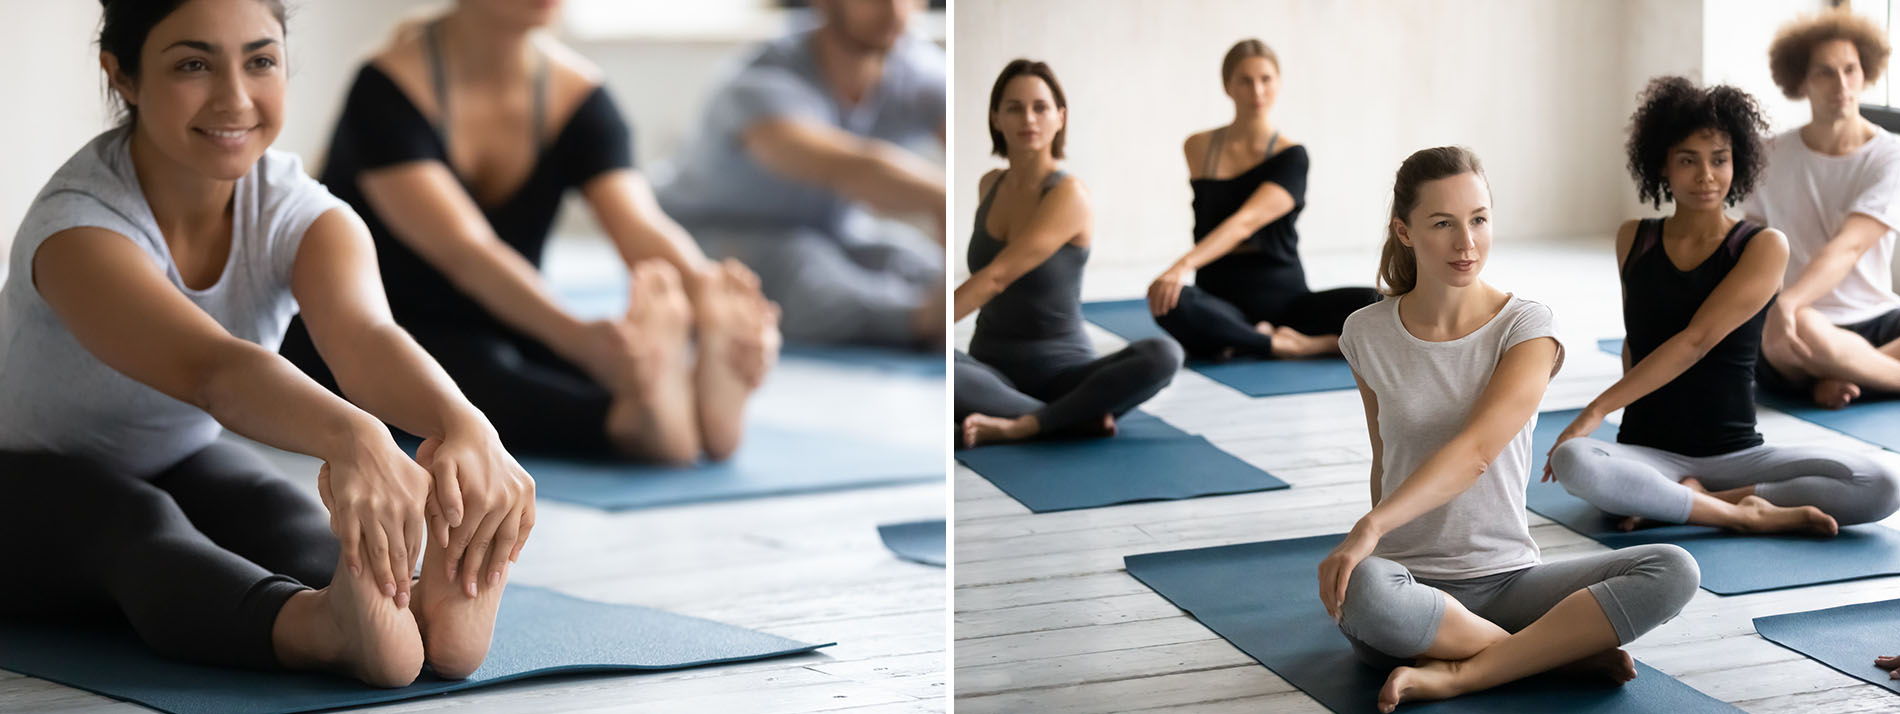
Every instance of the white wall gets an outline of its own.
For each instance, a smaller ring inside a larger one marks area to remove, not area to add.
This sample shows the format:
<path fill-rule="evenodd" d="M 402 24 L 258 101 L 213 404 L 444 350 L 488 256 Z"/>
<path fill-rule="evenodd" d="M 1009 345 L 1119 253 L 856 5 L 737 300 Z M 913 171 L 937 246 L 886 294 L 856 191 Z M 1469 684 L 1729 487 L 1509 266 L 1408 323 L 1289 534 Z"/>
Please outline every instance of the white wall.
<path fill-rule="evenodd" d="M 1221 55 L 1238 38 L 1259 37 L 1279 53 L 1285 78 L 1273 119 L 1286 135 L 1304 141 L 1313 157 L 1305 211 L 1298 223 L 1305 253 L 1348 252 L 1366 256 L 1368 283 L 1389 208 L 1391 176 L 1405 156 L 1416 149 L 1450 143 L 1469 145 L 1484 159 L 1494 189 L 1498 240 L 1561 238 L 1605 239 L 1622 219 L 1650 213 L 1637 202 L 1622 150 L 1637 94 L 1652 76 L 1671 73 L 1736 84 L 1759 96 L 1779 127 L 1805 120 L 1805 107 L 1782 100 L 1767 77 L 1766 46 L 1776 26 L 1800 12 L 1820 8 L 1823 0 L 1042 0 L 960 0 L 953 19 L 956 32 L 953 172 L 954 254 L 960 276 L 968 273 L 961 257 L 974 214 L 976 177 L 1002 161 L 989 156 L 984 104 L 996 71 L 1015 56 L 1049 61 L 1066 87 L 1071 107 L 1068 168 L 1089 183 L 1095 200 L 1098 231 L 1089 294 L 1137 293 L 1143 283 L 1189 246 L 1192 221 L 1181 143 L 1188 134 L 1227 123 L 1233 114 L 1218 77 Z"/>
<path fill-rule="evenodd" d="M 49 176 L 91 138 L 112 125 L 95 46 L 101 12 L 99 3 L 87 1 L 32 2 L 8 0 L 8 22 L 0 24 L 0 46 L 7 47 L 8 56 L 31 67 L 13 73 L 8 86 L 10 104 L 31 110 L 0 112 L 0 136 L 14 137 L 5 148 L 10 161 L 0 175 L 0 264 L 27 207 Z M 349 83 L 364 56 L 387 38 L 399 18 L 429 4 L 424 0 L 292 0 L 288 39 L 290 68 L 289 114 L 276 147 L 301 154 L 309 165 L 320 159 Z"/>

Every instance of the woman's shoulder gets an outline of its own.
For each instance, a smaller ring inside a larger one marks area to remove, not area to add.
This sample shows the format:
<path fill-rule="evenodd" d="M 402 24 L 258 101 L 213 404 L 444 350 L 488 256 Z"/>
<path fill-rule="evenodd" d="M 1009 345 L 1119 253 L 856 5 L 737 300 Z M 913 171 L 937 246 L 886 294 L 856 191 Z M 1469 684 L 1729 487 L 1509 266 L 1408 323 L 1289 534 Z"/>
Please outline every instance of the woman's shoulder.
<path fill-rule="evenodd" d="M 1346 339 L 1350 334 L 1365 335 L 1369 330 L 1388 329 L 1394 326 L 1389 317 L 1395 307 L 1398 300 L 1391 296 L 1385 296 L 1379 300 L 1356 310 L 1349 314 L 1341 328 L 1341 340 Z"/>
<path fill-rule="evenodd" d="M 1499 317 L 1494 323 L 1512 332 L 1518 332 L 1526 330 L 1549 333 L 1554 337 L 1555 323 L 1555 311 L 1547 304 L 1512 293 L 1509 297 Z"/>

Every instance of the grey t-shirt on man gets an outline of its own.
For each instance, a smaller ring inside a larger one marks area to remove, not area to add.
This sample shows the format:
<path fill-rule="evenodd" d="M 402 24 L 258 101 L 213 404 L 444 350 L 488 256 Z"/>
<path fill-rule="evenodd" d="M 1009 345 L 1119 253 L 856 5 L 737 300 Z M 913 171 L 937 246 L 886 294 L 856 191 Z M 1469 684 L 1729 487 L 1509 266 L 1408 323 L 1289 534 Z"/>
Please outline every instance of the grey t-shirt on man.
<path fill-rule="evenodd" d="M 928 40 L 910 33 L 900 38 L 885 58 L 881 77 L 871 93 L 853 106 L 842 105 L 823 79 L 812 50 L 813 30 L 770 41 L 713 95 L 708 103 L 698 135 L 688 144 L 676 165 L 677 173 L 657 191 L 665 212 L 692 231 L 704 227 L 739 228 L 811 228 L 836 235 L 857 208 L 849 200 L 816 186 L 798 183 L 770 173 L 747 153 L 740 137 L 756 123 L 776 117 L 814 121 L 857 135 L 904 145 L 939 136 L 945 124 L 946 76 L 943 51 Z"/>

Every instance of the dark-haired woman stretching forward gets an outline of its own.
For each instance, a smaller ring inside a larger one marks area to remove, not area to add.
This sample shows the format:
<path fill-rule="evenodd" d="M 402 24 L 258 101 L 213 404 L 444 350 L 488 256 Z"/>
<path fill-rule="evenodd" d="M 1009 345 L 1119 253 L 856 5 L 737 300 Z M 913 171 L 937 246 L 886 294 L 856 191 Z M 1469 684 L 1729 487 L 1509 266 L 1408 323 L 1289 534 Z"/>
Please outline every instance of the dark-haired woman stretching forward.
<path fill-rule="evenodd" d="M 1558 479 L 1568 491 L 1609 513 L 1628 516 L 1622 527 L 1633 528 L 1640 519 L 1714 526 L 1749 532 L 1800 532 L 1833 536 L 1840 525 L 1878 521 L 1900 508 L 1896 474 L 1872 459 L 1831 448 L 1768 446 L 1756 430 L 1755 373 L 1764 321 L 1780 286 L 1788 255 L 1787 240 L 1778 230 L 1728 218 L 1722 210 L 1746 197 L 1760 175 L 1766 158 L 1760 133 L 1766 126 L 1752 97 L 1728 85 L 1703 89 L 1678 76 L 1653 80 L 1633 118 L 1628 146 L 1630 167 L 1645 201 L 1675 203 L 1672 217 L 1625 222 L 1616 243 L 1624 296 L 1626 375 L 1591 402 L 1564 432 L 1551 452 L 1544 480 Z M 1607 413 L 1625 408 L 1616 444 L 1589 438 Z"/>
<path fill-rule="evenodd" d="M 1194 247 L 1152 283 L 1147 294 L 1150 308 L 1158 324 L 1178 340 L 1191 358 L 1220 360 L 1239 355 L 1288 358 L 1337 354 L 1339 330 L 1348 314 L 1380 299 L 1373 288 L 1342 288 L 1318 292 L 1309 290 L 1298 254 L 1298 235 L 1293 226 L 1303 207 L 1309 158 L 1304 146 L 1283 139 L 1267 118 L 1278 92 L 1280 69 L 1274 52 L 1258 40 L 1249 39 L 1232 46 L 1222 64 L 1223 81 L 1236 109 L 1232 125 L 1190 136 L 1184 147 L 1194 194 Z M 1185 285 L 1191 274 L 1196 284 Z"/>
<path fill-rule="evenodd" d="M 389 315 L 369 235 L 353 212 L 306 175 L 297 157 L 268 150 L 287 116 L 284 8 L 277 0 L 106 1 L 99 54 L 114 94 L 130 107 L 127 123 L 99 135 L 57 171 L 29 208 L 11 249 L 11 269 L 0 292 L 0 410 L 0 533 L 19 548 L 0 582 L 0 617 L 123 617 L 146 644 L 167 657 L 228 666 L 336 671 L 382 687 L 413 682 L 425 661 L 443 678 L 467 677 L 485 658 L 508 569 L 534 523 L 533 482 L 502 446 L 494 428 Z M 299 308 L 327 362 L 361 408 L 319 387 L 273 351 Z M 320 458 L 319 504 L 248 448 L 217 439 L 222 427 L 275 447 Z M 393 442 L 384 421 L 427 439 L 413 460 Z M 412 591 L 411 572 L 418 559 L 425 563 Z"/>
<path fill-rule="evenodd" d="M 1096 359 L 1080 315 L 1080 280 L 1088 255 L 1091 215 L 1082 183 L 1059 169 L 1068 108 L 1054 73 L 1043 63 L 1017 59 L 1006 66 L 994 85 L 990 105 L 990 129 L 995 153 L 1009 157 L 1009 169 L 985 174 L 979 188 L 983 196 L 968 252 L 972 276 L 955 290 L 956 319 L 982 308 L 968 354 L 956 352 L 955 403 L 963 445 L 1024 439 L 1043 434 L 1114 433 L 1114 418 L 1146 400 L 1170 383 L 1183 358 L 1180 348 L 1169 338 L 1140 339 L 1112 355 Z"/>

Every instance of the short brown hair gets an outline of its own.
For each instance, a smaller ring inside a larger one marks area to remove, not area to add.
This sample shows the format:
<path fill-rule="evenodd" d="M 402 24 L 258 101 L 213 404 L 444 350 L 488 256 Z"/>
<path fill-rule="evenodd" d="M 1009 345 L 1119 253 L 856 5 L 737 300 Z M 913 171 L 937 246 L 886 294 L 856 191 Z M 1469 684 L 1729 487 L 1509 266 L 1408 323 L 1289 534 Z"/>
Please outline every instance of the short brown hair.
<path fill-rule="evenodd" d="M 1405 160 L 1396 173 L 1390 219 L 1406 223 L 1410 212 L 1418 206 L 1421 186 L 1428 182 L 1469 173 L 1485 178 L 1481 162 L 1472 150 L 1459 146 L 1443 146 L 1417 151 Z M 1405 295 L 1416 287 L 1418 272 L 1417 260 L 1414 250 L 1400 241 L 1395 227 L 1388 220 L 1386 240 L 1381 252 L 1378 280 L 1381 292 L 1389 296 Z"/>
<path fill-rule="evenodd" d="M 1223 85 L 1231 79 L 1238 66 L 1243 60 L 1254 57 L 1264 57 L 1273 64 L 1276 70 L 1280 68 L 1276 53 L 1262 41 L 1249 37 L 1238 42 L 1229 49 L 1223 58 L 1222 67 L 1222 81 Z"/>
<path fill-rule="evenodd" d="M 1804 84 L 1813 50 L 1822 43 L 1834 40 L 1845 40 L 1855 44 L 1866 86 L 1876 83 L 1885 69 L 1891 50 L 1884 31 L 1872 21 L 1846 10 L 1832 10 L 1813 15 L 1802 16 L 1779 29 L 1768 51 L 1772 79 L 1789 100 L 1805 99 Z"/>
<path fill-rule="evenodd" d="M 1019 58 L 1008 63 L 995 81 L 990 98 L 988 124 L 989 133 L 992 140 L 992 154 L 998 156 L 1007 156 L 1007 148 L 1005 138 L 995 125 L 993 115 L 999 110 L 1006 85 L 1015 77 L 1032 76 L 1040 79 L 1049 87 L 1057 108 L 1066 110 L 1066 101 L 1064 93 L 1051 68 L 1043 62 Z M 1064 127 L 1053 136 L 1051 146 L 1053 158 L 1063 158 L 1067 124 L 1065 115 Z"/>

